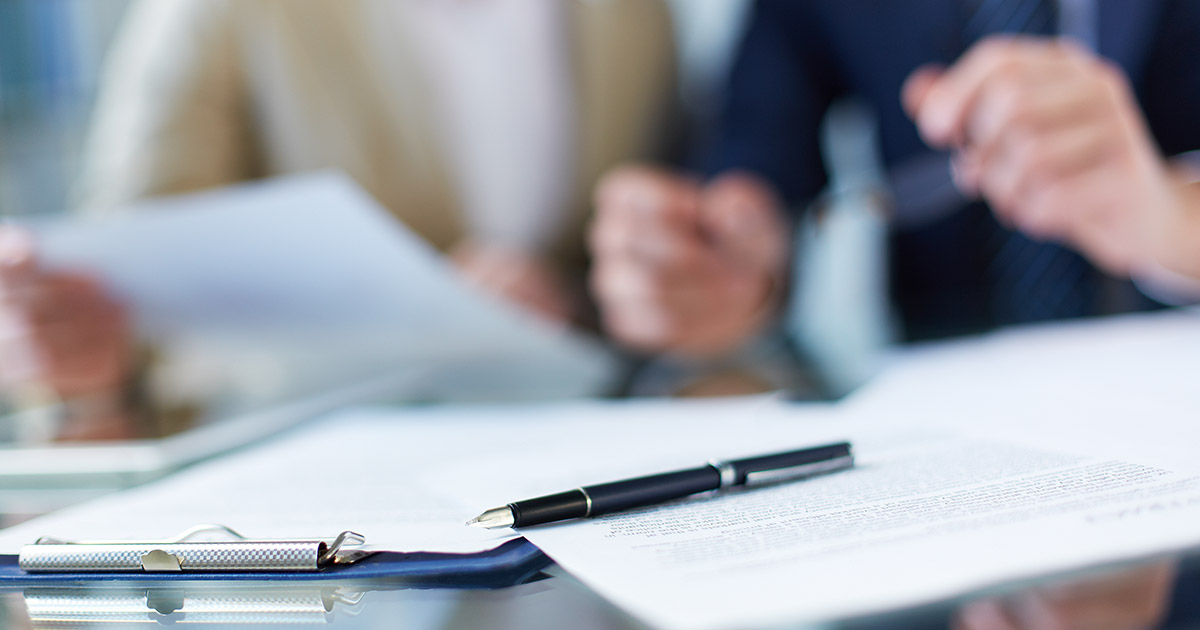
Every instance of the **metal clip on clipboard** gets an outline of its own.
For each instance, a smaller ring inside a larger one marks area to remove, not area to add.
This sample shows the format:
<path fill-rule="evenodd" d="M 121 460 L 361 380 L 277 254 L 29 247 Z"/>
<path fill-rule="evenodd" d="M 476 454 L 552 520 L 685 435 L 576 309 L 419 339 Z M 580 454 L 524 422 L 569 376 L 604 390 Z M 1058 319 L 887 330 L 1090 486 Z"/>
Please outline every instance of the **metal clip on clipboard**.
<path fill-rule="evenodd" d="M 198 525 L 171 539 L 160 541 L 86 541 L 72 542 L 43 538 L 30 545 L 23 546 L 19 558 L 19 568 L 30 573 L 125 572 L 232 572 L 240 571 L 271 572 L 319 571 L 331 566 L 352 564 L 372 553 L 358 548 L 366 541 L 362 535 L 346 530 L 331 541 L 321 540 L 250 540 L 224 525 Z M 212 532 L 222 533 L 232 540 L 216 542 L 191 540 L 199 535 Z"/>

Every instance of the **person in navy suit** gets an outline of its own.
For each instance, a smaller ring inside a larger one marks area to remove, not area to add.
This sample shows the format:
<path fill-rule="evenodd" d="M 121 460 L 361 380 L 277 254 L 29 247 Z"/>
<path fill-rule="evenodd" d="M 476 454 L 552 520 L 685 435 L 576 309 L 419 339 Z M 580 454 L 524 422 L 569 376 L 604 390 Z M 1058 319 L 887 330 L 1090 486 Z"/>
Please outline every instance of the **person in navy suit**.
<path fill-rule="evenodd" d="M 1007 324 L 1158 307 L 1156 299 L 1189 291 L 1140 291 L 1135 288 L 1200 277 L 1200 201 L 1195 167 L 1181 155 L 1200 147 L 1200 4 L 1183 0 L 1024 0 L 822 1 L 761 0 L 756 4 L 727 88 L 727 102 L 704 178 L 641 165 L 616 170 L 599 186 L 591 243 L 594 259 L 592 282 L 606 330 L 633 350 L 689 356 L 719 356 L 738 347 L 767 327 L 780 310 L 789 260 L 788 208 L 804 208 L 826 183 L 817 127 L 832 101 L 853 94 L 869 103 L 878 117 L 882 160 L 892 169 L 936 150 L 950 155 L 963 204 L 953 212 L 914 228 L 894 229 L 890 238 L 892 291 L 908 340 L 976 331 Z"/>
<path fill-rule="evenodd" d="M 768 326 L 781 307 L 789 261 L 787 208 L 804 208 L 827 183 L 817 136 L 819 123 L 834 100 L 852 94 L 870 103 L 878 118 L 883 162 L 894 169 L 935 150 L 951 155 L 962 202 L 952 213 L 891 235 L 893 295 L 910 340 L 952 334 L 1007 324 L 1156 307 L 1164 293 L 1200 295 L 1200 177 L 1186 153 L 1200 149 L 1200 3 L 1187 0 L 1045 0 L 758 0 L 728 88 L 727 106 L 704 177 L 648 166 L 629 166 L 611 173 L 596 190 L 597 213 L 590 240 L 594 258 L 591 282 L 606 330 L 633 350 L 705 359 L 730 354 Z M 975 602 L 958 611 L 954 627 L 974 630 L 1153 627 L 1168 611 L 1176 567 L 1160 562 L 1087 581 Z M 1156 285 L 1160 292 L 1138 290 L 1129 281 Z"/>

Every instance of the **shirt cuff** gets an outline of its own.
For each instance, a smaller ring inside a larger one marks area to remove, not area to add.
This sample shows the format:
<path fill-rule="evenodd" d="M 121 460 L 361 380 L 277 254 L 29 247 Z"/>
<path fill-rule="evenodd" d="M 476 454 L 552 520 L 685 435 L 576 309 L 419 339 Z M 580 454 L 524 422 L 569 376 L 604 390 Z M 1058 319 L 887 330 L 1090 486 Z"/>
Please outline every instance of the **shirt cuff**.
<path fill-rule="evenodd" d="M 1141 293 L 1161 303 L 1171 306 L 1187 306 L 1200 304 L 1200 279 L 1177 273 L 1153 263 L 1150 267 L 1132 276 L 1133 283 Z"/>
<path fill-rule="evenodd" d="M 1184 306 L 1200 304 L 1200 279 L 1173 271 L 1152 262 L 1150 266 L 1132 275 L 1132 279 L 1135 285 L 1143 294 L 1164 304 L 1175 306 Z M 1193 185 L 1200 184 L 1200 151 L 1194 151 L 1171 157 L 1171 162 L 1183 173 Z"/>

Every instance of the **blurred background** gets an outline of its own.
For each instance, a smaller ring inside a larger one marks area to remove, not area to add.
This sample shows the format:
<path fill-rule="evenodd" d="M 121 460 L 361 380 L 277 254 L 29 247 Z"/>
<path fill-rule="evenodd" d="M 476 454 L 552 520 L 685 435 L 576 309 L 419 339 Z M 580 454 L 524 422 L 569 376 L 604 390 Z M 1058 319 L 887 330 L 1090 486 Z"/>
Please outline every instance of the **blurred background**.
<path fill-rule="evenodd" d="M 90 109 L 106 52 L 129 0 L 0 0 L 0 210 L 4 215 L 55 212 L 65 207 L 71 182 L 78 170 L 79 156 Z"/>
<path fill-rule="evenodd" d="M 0 214 L 7 216 L 62 212 L 69 204 L 71 186 L 80 169 L 79 160 L 91 109 L 107 52 L 130 0 L 0 0 Z M 676 19 L 678 43 L 684 64 L 682 90 L 686 104 L 696 117 L 710 115 L 715 81 L 722 74 L 748 2 L 744 0 L 670 0 Z"/>

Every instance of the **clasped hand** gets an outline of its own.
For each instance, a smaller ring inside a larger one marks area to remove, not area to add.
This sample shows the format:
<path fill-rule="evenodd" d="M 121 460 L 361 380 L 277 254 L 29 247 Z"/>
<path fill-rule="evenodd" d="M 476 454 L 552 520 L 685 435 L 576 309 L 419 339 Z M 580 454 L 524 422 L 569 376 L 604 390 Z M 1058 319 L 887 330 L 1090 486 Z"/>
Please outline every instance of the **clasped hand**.
<path fill-rule="evenodd" d="M 903 103 L 929 145 L 955 151 L 958 187 L 987 201 L 1000 221 L 1038 239 L 1061 242 L 1080 251 L 1094 263 L 1114 275 L 1129 276 L 1155 264 L 1178 266 L 1166 254 L 1176 249 L 1169 243 L 1186 213 L 1180 185 L 1158 152 L 1125 75 L 1120 69 L 1071 41 L 999 36 L 980 43 L 949 69 L 926 67 L 913 74 L 904 86 Z"/>

